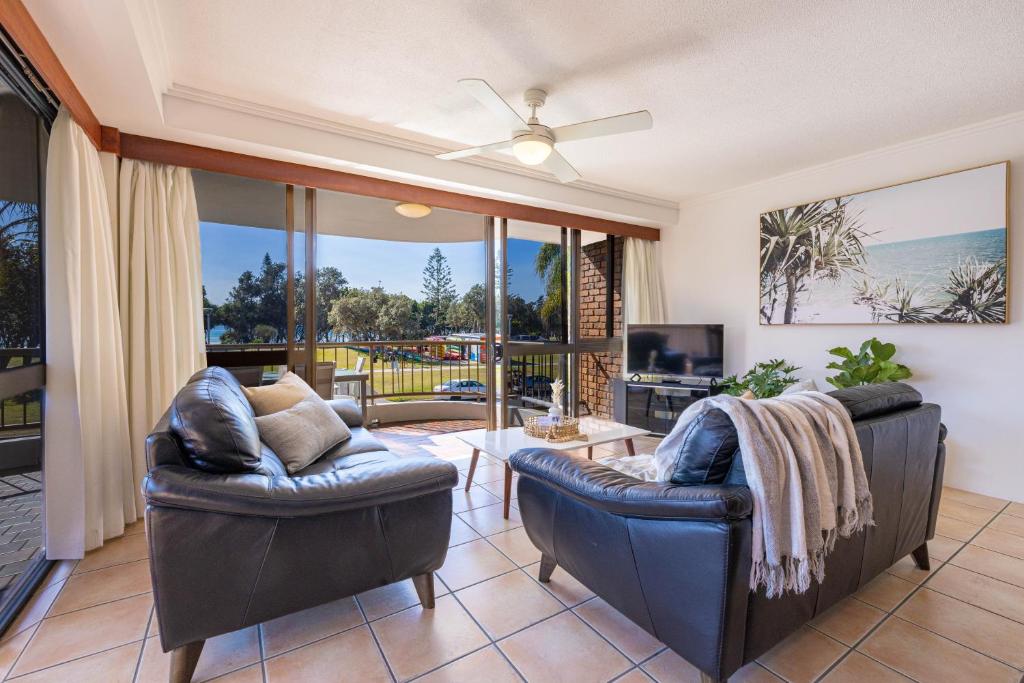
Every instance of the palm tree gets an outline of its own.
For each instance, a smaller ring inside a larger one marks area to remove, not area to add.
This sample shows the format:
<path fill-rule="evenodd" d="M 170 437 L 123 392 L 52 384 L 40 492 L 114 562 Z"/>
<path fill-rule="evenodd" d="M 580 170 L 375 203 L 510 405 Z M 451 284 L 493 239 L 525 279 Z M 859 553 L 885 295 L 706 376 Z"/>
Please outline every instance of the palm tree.
<path fill-rule="evenodd" d="M 980 262 L 973 257 L 969 257 L 950 270 L 948 283 L 944 291 L 954 298 L 938 316 L 943 322 L 967 322 L 971 323 L 1004 322 L 1006 318 L 1006 293 L 1005 260 L 1000 260 L 994 263 Z"/>
<path fill-rule="evenodd" d="M 772 322 L 780 295 L 784 294 L 784 323 L 793 323 L 798 297 L 812 280 L 837 280 L 846 272 L 863 272 L 865 257 L 863 240 L 870 235 L 861 228 L 858 215 L 852 215 L 848 210 L 850 199 L 838 198 L 834 200 L 816 202 L 766 213 L 761 216 L 761 314 L 764 322 Z"/>
<path fill-rule="evenodd" d="M 541 317 L 546 321 L 555 320 L 561 314 L 563 301 L 562 288 L 565 266 L 561 245 L 557 244 L 546 243 L 541 245 L 535 258 L 535 270 L 538 276 L 545 280 L 545 295 L 540 310 Z"/>
<path fill-rule="evenodd" d="M 889 321 L 899 323 L 921 323 L 936 322 L 936 306 L 927 304 L 921 305 L 915 303 L 915 299 L 920 293 L 920 287 L 911 287 L 897 277 L 894 282 L 872 282 L 866 277 L 861 281 L 854 284 L 855 303 L 868 305 L 871 309 L 873 322 Z M 890 297 L 890 289 L 894 291 Z"/>

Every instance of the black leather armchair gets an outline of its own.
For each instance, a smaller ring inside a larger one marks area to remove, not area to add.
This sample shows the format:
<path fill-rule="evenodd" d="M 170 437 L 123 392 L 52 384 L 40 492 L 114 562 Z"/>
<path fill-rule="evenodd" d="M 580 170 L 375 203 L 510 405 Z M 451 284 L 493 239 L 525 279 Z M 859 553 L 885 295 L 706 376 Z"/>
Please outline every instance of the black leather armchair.
<path fill-rule="evenodd" d="M 330 402 L 354 435 L 296 474 L 290 476 L 272 450 L 256 440 L 257 457 L 244 472 L 210 472 L 210 462 L 196 459 L 190 449 L 196 444 L 230 461 L 244 463 L 252 413 L 234 378 L 220 367 L 197 372 L 146 440 L 149 471 L 143 485 L 156 610 L 163 651 L 173 651 L 171 681 L 189 681 L 207 638 L 412 577 L 423 607 L 433 608 L 433 572 L 444 563 L 449 538 L 453 488 L 458 478 L 455 466 L 434 458 L 400 458 L 389 451 L 362 426 L 362 415 L 350 399 Z M 237 444 L 237 454 L 217 453 L 218 444 Z"/>
<path fill-rule="evenodd" d="M 914 407 L 899 406 L 894 395 L 872 401 L 869 390 L 864 401 L 857 391 L 847 404 L 853 417 L 873 495 L 876 526 L 839 542 L 827 561 L 825 581 L 804 593 L 770 599 L 749 590 L 752 500 L 737 452 L 724 484 L 692 486 L 643 482 L 601 464 L 542 449 L 515 452 L 509 462 L 520 473 L 518 491 L 520 512 L 529 538 L 542 553 L 539 579 L 545 583 L 558 566 L 702 671 L 702 680 L 722 681 L 909 553 L 923 569 L 928 563 L 926 541 L 934 536 L 945 456 L 939 406 L 916 402 Z"/>

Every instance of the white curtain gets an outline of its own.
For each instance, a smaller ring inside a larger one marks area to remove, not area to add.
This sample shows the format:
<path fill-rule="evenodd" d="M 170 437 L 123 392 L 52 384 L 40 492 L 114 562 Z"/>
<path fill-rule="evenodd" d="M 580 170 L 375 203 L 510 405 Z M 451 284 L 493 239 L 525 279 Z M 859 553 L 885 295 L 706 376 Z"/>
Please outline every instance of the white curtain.
<path fill-rule="evenodd" d="M 136 483 L 129 454 L 129 430 L 121 326 L 119 318 L 114 236 L 99 155 L 87 136 L 62 107 L 50 134 L 46 175 L 46 340 L 47 372 L 45 398 L 45 513 L 47 555 L 53 559 L 81 558 L 85 551 L 102 545 L 105 539 L 122 534 L 126 523 L 137 520 Z"/>
<path fill-rule="evenodd" d="M 195 371 L 205 366 L 205 344 L 204 340 L 198 214 L 190 169 L 125 159 L 121 163 L 118 189 L 119 205 L 118 272 L 120 319 L 126 368 L 132 462 L 136 481 L 140 482 L 146 471 L 145 438 L 168 406 L 176 392 Z M 143 505 L 140 489 L 135 486 L 139 510 Z"/>
<path fill-rule="evenodd" d="M 624 246 L 623 281 L 624 314 L 626 323 L 647 324 L 659 324 L 667 321 L 667 309 L 663 285 L 658 242 L 634 238 L 626 238 Z"/>

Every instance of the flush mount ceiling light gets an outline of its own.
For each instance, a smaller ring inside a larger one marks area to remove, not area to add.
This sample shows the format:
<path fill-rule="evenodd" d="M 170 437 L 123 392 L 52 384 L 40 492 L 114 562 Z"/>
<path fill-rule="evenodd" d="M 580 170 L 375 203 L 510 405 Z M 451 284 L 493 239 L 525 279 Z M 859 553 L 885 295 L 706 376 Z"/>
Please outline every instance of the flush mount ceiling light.
<path fill-rule="evenodd" d="M 538 165 L 543 163 L 553 151 L 553 139 L 543 131 L 547 127 L 532 123 L 530 127 L 536 129 L 532 132 L 525 132 L 513 138 L 512 149 L 514 154 L 521 163 L 528 165 Z"/>
<path fill-rule="evenodd" d="M 430 214 L 432 210 L 430 206 L 417 203 L 400 203 L 393 208 L 398 214 L 408 218 L 421 218 Z"/>
<path fill-rule="evenodd" d="M 654 123 L 651 115 L 647 110 L 551 128 L 541 123 L 537 116 L 537 109 L 545 105 L 547 94 L 544 90 L 533 88 L 524 93 L 524 102 L 532 112 L 526 121 L 482 79 L 463 79 L 458 82 L 465 91 L 497 116 L 512 133 L 509 139 L 489 144 L 435 155 L 440 159 L 452 160 L 510 148 L 518 161 L 527 165 L 542 165 L 564 183 L 578 180 L 581 176 L 561 154 L 556 148 L 560 143 L 601 137 L 650 129 Z"/>

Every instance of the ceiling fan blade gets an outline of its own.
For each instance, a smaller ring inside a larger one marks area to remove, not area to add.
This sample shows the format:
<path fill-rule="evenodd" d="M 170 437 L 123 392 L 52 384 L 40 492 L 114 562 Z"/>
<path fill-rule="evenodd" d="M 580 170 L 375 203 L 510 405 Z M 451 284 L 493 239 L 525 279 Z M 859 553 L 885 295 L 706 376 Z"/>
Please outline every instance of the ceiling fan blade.
<path fill-rule="evenodd" d="M 501 119 L 510 131 L 529 130 L 529 126 L 515 110 L 485 81 L 481 79 L 463 79 L 458 82 L 466 91 L 480 103 Z"/>
<path fill-rule="evenodd" d="M 653 119 L 649 111 L 644 110 L 636 112 L 562 126 L 552 129 L 556 142 L 564 142 L 650 129 L 653 125 Z"/>
<path fill-rule="evenodd" d="M 579 179 L 583 176 L 554 148 L 543 164 L 543 166 L 557 177 L 560 182 L 565 183 L 571 182 Z"/>
<path fill-rule="evenodd" d="M 511 147 L 513 141 L 508 140 L 475 147 L 435 155 L 437 159 L 450 160 L 462 158 L 480 154 L 486 152 L 499 150 Z"/>

